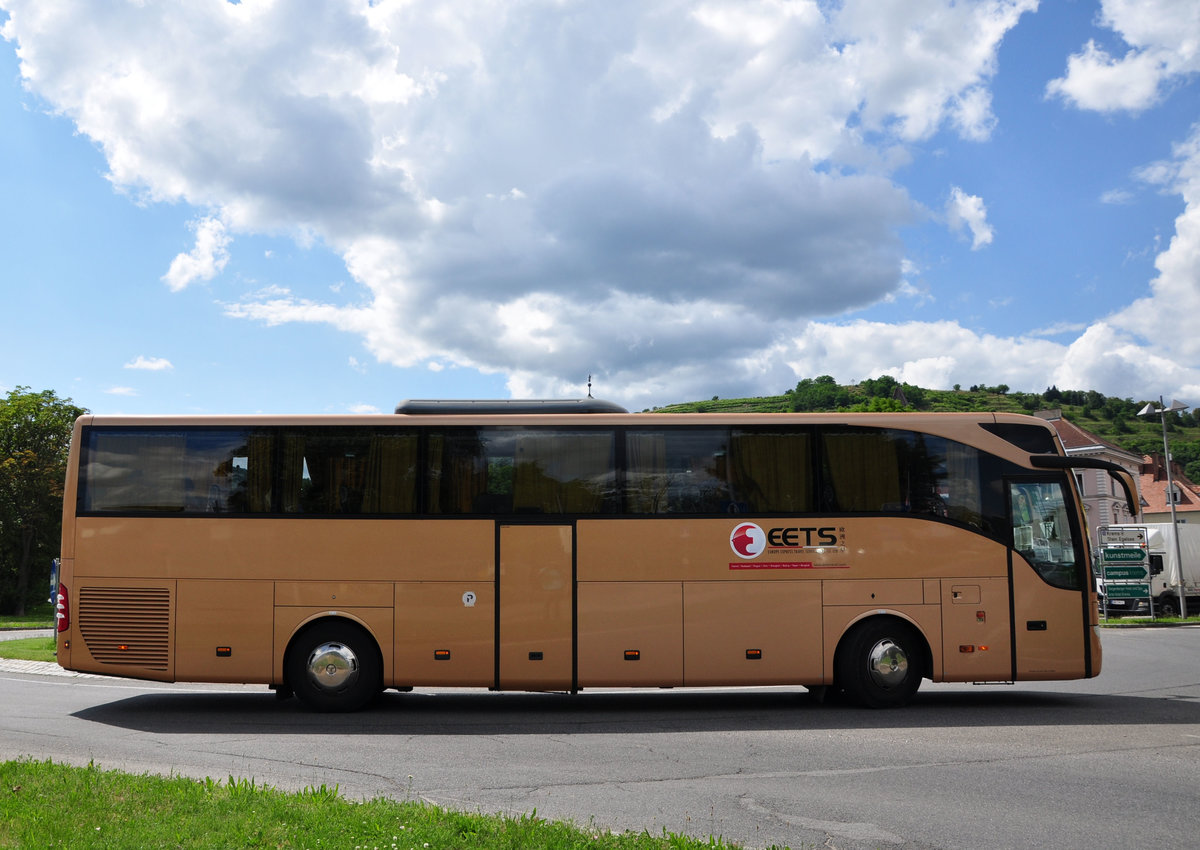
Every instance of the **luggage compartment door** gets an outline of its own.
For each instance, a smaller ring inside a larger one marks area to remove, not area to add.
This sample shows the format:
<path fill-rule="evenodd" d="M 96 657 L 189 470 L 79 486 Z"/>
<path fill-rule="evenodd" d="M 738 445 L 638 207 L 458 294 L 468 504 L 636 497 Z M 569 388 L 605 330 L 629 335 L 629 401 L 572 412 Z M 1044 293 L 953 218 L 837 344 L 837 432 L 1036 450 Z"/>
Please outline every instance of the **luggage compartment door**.
<path fill-rule="evenodd" d="M 575 667 L 573 638 L 574 618 L 574 529 L 571 525 L 501 524 L 499 528 L 499 563 L 498 686 L 502 689 L 525 690 L 573 690 Z"/>

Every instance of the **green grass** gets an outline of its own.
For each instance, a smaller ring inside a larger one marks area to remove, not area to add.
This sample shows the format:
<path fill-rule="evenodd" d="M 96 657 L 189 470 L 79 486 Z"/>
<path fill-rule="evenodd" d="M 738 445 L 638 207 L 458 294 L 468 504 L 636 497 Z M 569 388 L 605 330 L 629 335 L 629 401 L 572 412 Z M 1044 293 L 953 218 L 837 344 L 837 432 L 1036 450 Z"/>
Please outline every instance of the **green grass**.
<path fill-rule="evenodd" d="M 20 660 L 56 662 L 56 641 L 53 636 L 48 638 L 28 638 L 5 641 L 0 641 L 0 658 L 4 658 Z"/>
<path fill-rule="evenodd" d="M 1187 618 L 1177 617 L 1156 617 L 1152 619 L 1148 617 L 1123 617 L 1110 614 L 1106 621 L 1101 614 L 1100 626 L 1119 627 L 1139 627 L 1149 625 L 1180 625 L 1185 624 L 1200 625 L 1200 614 L 1191 614 Z M 1188 611 L 1192 610 L 1190 603 Z"/>
<path fill-rule="evenodd" d="M 29 609 L 26 614 L 19 617 L 14 615 L 0 615 L 0 629 L 16 629 L 49 628 L 54 626 L 54 608 L 49 602 L 40 604 Z"/>
<path fill-rule="evenodd" d="M 577 848 L 640 850 L 736 847 L 718 838 L 699 840 L 671 834 L 612 833 L 598 828 L 545 820 L 535 814 L 516 817 L 486 816 L 447 811 L 417 800 L 350 802 L 325 785 L 290 794 L 249 780 L 229 778 L 227 782 L 131 775 L 92 767 L 78 768 L 47 762 L 23 760 L 0 763 L 0 848 L 54 847 L 157 848 L 378 848 L 382 850 L 445 850 L 476 848 L 483 850 L 573 850 Z"/>

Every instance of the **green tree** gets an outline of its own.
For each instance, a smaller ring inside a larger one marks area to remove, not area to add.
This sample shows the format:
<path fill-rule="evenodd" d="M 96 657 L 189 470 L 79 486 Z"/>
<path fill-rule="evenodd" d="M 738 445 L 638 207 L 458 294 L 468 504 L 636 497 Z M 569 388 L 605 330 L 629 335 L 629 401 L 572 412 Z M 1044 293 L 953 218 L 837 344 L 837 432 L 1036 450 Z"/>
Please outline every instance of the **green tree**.
<path fill-rule="evenodd" d="M 807 378 L 800 380 L 792 394 L 792 411 L 832 411 L 849 404 L 850 396 L 848 391 L 838 385 L 832 376 L 823 375 L 813 379 Z"/>
<path fill-rule="evenodd" d="M 879 398 L 890 399 L 901 384 L 894 377 L 882 374 L 879 378 L 861 380 L 860 387 L 867 399 Z"/>
<path fill-rule="evenodd" d="M 1042 405 L 1042 396 L 1038 394 L 1018 392 L 1011 396 L 1019 403 L 1023 410 L 1031 413 L 1039 409 Z"/>
<path fill-rule="evenodd" d="M 1125 406 L 1121 399 L 1115 397 L 1106 399 L 1103 409 L 1104 416 L 1115 423 L 1118 419 L 1122 417 L 1125 411 Z"/>
<path fill-rule="evenodd" d="M 24 615 L 26 605 L 47 591 L 50 560 L 57 552 L 61 528 L 63 487 L 70 440 L 75 419 L 87 411 L 49 390 L 34 394 L 28 387 L 17 387 L 0 400 L 0 613 Z M 34 575 L 44 577 L 47 581 L 32 582 Z"/>
<path fill-rule="evenodd" d="M 900 386 L 906 398 L 912 408 L 917 410 L 924 409 L 927 405 L 927 393 L 925 389 L 913 384 L 904 383 Z"/>
<path fill-rule="evenodd" d="M 874 396 L 867 402 L 861 402 L 850 407 L 851 412 L 902 412 L 906 410 L 905 406 L 897 399 Z"/>

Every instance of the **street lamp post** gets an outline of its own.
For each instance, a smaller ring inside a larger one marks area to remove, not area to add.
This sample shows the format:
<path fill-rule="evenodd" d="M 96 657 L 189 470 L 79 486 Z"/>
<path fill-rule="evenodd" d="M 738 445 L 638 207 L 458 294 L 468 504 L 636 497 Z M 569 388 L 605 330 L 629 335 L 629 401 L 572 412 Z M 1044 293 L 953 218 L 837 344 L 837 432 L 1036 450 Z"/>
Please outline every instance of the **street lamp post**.
<path fill-rule="evenodd" d="M 1165 417 L 1168 412 L 1177 412 L 1187 410 L 1189 406 L 1174 399 L 1170 407 L 1166 407 L 1161 395 L 1159 406 L 1155 407 L 1151 401 L 1136 415 L 1143 416 L 1159 415 L 1161 419 L 1164 450 L 1164 456 L 1167 474 L 1167 497 L 1170 510 L 1176 560 L 1176 580 L 1181 616 L 1187 618 L 1187 604 L 1183 576 L 1183 568 L 1178 526 L 1176 520 L 1175 494 Z"/>

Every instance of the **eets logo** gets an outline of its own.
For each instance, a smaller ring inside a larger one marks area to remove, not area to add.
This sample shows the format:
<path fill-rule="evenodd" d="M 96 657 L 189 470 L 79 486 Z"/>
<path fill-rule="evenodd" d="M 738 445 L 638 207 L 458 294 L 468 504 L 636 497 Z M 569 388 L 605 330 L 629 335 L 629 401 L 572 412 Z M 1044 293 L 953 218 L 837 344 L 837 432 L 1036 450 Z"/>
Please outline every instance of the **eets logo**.
<path fill-rule="evenodd" d="M 752 559 L 764 553 L 770 547 L 773 552 L 785 553 L 789 550 L 796 552 L 822 549 L 824 547 L 835 547 L 839 545 L 838 531 L 837 527 L 775 527 L 765 530 L 755 523 L 744 522 L 737 525 L 730 534 L 730 545 L 735 554 L 744 560 Z"/>
<path fill-rule="evenodd" d="M 764 551 L 768 537 L 761 527 L 753 523 L 741 523 L 734 528 L 730 536 L 730 545 L 735 554 L 742 559 L 751 559 L 756 557 Z"/>

